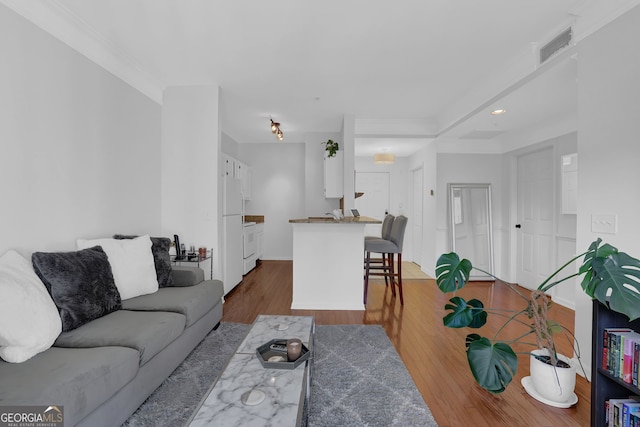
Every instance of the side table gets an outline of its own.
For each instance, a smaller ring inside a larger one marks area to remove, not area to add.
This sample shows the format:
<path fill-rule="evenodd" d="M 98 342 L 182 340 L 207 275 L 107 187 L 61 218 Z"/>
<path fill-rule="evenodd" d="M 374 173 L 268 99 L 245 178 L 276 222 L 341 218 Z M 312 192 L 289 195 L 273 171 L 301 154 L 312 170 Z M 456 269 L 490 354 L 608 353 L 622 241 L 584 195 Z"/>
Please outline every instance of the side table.
<path fill-rule="evenodd" d="M 209 280 L 213 279 L 213 260 L 211 255 L 207 255 L 206 257 L 198 257 L 190 259 L 186 257 L 182 259 L 178 260 L 175 259 L 175 255 L 171 255 L 171 263 L 175 265 L 180 266 L 184 264 L 195 264 L 199 268 L 201 263 L 209 262 L 209 270 L 210 274 L 209 278 L 205 278 L 205 280 Z"/>

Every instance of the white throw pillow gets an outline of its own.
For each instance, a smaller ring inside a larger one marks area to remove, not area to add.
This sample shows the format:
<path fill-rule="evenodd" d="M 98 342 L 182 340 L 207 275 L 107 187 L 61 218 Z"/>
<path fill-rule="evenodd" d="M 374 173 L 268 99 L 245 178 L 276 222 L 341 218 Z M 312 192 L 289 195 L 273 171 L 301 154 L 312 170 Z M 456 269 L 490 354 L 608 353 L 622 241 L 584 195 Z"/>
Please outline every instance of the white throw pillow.
<path fill-rule="evenodd" d="M 62 331 L 62 325 L 58 310 L 41 280 L 36 275 L 30 262 L 13 250 L 9 250 L 0 257 L 0 357 L 8 362 L 19 363 L 27 360 L 50 347 Z"/>
<path fill-rule="evenodd" d="M 109 238 L 89 240 L 77 240 L 77 249 L 85 249 L 99 245 L 107 255 L 113 273 L 115 284 L 123 301 L 138 296 L 153 293 L 159 289 L 153 256 L 151 249 L 152 242 L 148 234 L 132 239 L 120 240 Z"/>

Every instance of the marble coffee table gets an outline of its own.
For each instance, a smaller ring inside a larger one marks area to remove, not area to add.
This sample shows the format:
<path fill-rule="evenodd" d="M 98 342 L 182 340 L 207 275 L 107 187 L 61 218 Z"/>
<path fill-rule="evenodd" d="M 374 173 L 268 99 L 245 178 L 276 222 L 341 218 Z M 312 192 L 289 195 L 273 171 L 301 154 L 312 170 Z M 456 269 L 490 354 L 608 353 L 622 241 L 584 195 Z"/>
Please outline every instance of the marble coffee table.
<path fill-rule="evenodd" d="M 314 358 L 315 319 L 311 316 L 284 316 L 258 315 L 248 334 L 228 362 L 226 367 L 201 402 L 198 408 L 187 424 L 191 427 L 204 426 L 297 426 L 301 424 L 304 406 L 309 400 Z M 309 360 L 294 369 L 268 369 L 263 367 L 256 355 L 256 348 L 273 339 L 300 338 L 311 354 Z"/>

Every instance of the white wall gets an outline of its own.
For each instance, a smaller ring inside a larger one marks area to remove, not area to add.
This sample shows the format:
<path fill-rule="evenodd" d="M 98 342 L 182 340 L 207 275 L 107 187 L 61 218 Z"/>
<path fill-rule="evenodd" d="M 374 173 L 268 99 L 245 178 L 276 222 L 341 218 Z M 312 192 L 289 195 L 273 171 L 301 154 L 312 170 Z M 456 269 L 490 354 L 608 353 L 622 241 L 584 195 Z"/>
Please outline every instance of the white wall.
<path fill-rule="evenodd" d="M 330 212 L 339 207 L 339 199 L 333 198 L 326 199 L 324 196 L 324 164 L 323 157 L 325 153 L 325 146 L 323 143 L 330 139 L 334 141 L 338 142 L 340 150 L 344 150 L 344 145 L 339 134 L 335 133 L 310 133 L 305 135 L 305 189 L 304 194 L 305 212 L 304 217 L 313 216 L 323 216 L 325 212 Z"/>
<path fill-rule="evenodd" d="M 220 214 L 222 173 L 220 163 L 219 98 L 219 90 L 217 86 L 186 86 L 166 88 L 163 95 L 162 118 L 162 172 L 161 186 L 162 198 L 161 211 L 162 229 L 163 235 L 171 237 L 175 234 L 180 235 L 180 241 L 188 248 L 189 246 L 213 248 L 213 277 L 221 278 L 221 238 L 222 218 Z"/>
<path fill-rule="evenodd" d="M 437 156 L 436 152 L 437 146 L 433 140 L 432 142 L 427 143 L 425 147 L 413 155 L 409 160 L 409 172 L 418 168 L 422 168 L 423 172 L 423 189 L 424 193 L 423 202 L 423 222 L 422 227 L 423 231 L 422 254 L 414 254 L 414 256 L 423 271 L 432 277 L 435 277 L 435 267 L 438 255 L 436 251 L 436 224 L 437 220 L 436 209 L 437 201 L 442 195 L 437 192 L 436 164 Z"/>
<path fill-rule="evenodd" d="M 245 202 L 245 213 L 249 215 L 264 215 L 264 259 L 271 260 L 291 260 L 293 252 L 292 248 L 293 238 L 292 227 L 288 219 L 306 217 L 305 202 L 305 144 L 299 143 L 288 143 L 275 142 L 266 144 L 262 143 L 244 143 L 238 144 L 239 159 L 251 167 L 253 171 L 252 186 L 252 200 Z M 322 163 L 322 157 L 318 162 Z"/>
<path fill-rule="evenodd" d="M 161 110 L 159 105 L 103 69 L 0 4 L 0 95 L 0 213 L 0 254 L 11 247 L 28 256 L 33 251 L 74 250 L 76 238 L 93 238 L 110 236 L 115 233 L 160 233 L 160 130 Z"/>
<path fill-rule="evenodd" d="M 640 7 L 636 7 L 583 41 L 579 46 L 578 58 L 579 112 L 578 153 L 579 158 L 578 175 L 578 188 L 577 247 L 586 249 L 591 242 L 599 237 L 635 257 L 640 259 L 640 223 L 637 216 L 640 211 L 640 199 L 638 195 L 640 147 L 639 139 L 640 131 L 640 86 L 637 81 L 640 74 L 640 58 L 637 54 L 637 42 L 640 38 Z M 576 312 L 576 336 L 582 350 L 583 361 L 588 369 L 591 362 L 591 302 L 580 289 Z M 610 213 L 618 215 L 618 233 L 608 235 L 591 232 L 591 214 Z"/>

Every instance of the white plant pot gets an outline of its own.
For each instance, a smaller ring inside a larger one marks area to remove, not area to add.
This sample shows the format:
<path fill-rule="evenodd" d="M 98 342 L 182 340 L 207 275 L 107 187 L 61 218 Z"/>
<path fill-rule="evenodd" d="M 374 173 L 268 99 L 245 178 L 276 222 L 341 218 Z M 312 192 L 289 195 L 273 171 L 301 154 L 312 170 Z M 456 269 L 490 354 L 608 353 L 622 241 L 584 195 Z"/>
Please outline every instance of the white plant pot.
<path fill-rule="evenodd" d="M 533 350 L 530 359 L 530 376 L 532 384 L 538 394 L 542 397 L 552 402 L 561 403 L 567 402 L 576 397 L 574 393 L 576 378 L 576 368 L 572 361 L 563 355 L 558 354 L 559 359 L 569 364 L 571 368 L 562 368 L 554 367 L 535 358 L 533 354 L 542 355 L 549 355 L 546 349 Z"/>

